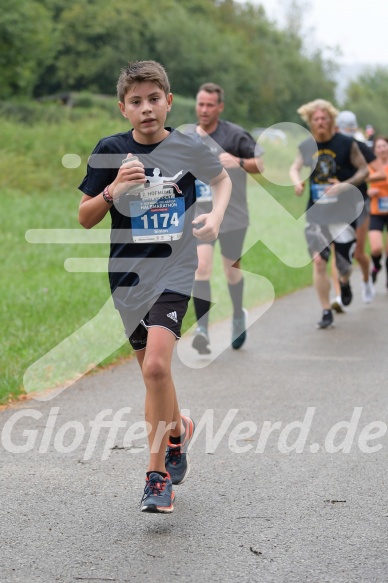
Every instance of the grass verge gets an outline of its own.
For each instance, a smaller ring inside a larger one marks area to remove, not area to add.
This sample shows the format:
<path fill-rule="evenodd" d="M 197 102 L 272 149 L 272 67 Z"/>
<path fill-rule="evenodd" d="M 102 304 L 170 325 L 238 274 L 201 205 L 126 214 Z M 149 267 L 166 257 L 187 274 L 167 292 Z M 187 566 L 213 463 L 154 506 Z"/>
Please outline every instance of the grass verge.
<path fill-rule="evenodd" d="M 61 367 L 73 358 L 83 358 L 90 368 L 114 362 L 131 354 L 128 343 L 118 341 L 117 320 L 112 331 L 97 325 L 96 315 L 100 314 L 110 295 L 106 273 L 66 271 L 65 267 L 67 258 L 107 258 L 109 251 L 108 243 L 89 245 L 68 242 L 61 244 L 32 244 L 26 240 L 26 232 L 32 229 L 81 229 L 76 218 L 80 196 L 77 187 L 83 176 L 87 158 L 94 143 L 103 135 L 124 130 L 120 124 L 107 115 L 85 115 L 81 125 L 65 119 L 61 124 L 21 127 L 11 121 L 4 121 L 0 160 L 1 224 L 1 241 L 3 253 L 3 277 L 0 282 L 1 303 L 0 322 L 3 332 L 0 344 L 0 368 L 2 375 L 0 390 L 0 403 L 5 403 L 24 394 L 23 375 L 43 358 L 37 381 L 45 374 L 44 384 L 55 383 L 64 373 Z M 269 279 L 277 296 L 281 296 L 311 283 L 311 271 L 305 249 L 302 223 L 290 228 L 290 217 L 298 217 L 303 213 L 305 201 L 295 198 L 291 188 L 276 186 L 263 179 L 258 183 L 250 178 L 249 199 L 251 225 L 247 236 L 243 267 L 246 271 Z M 212 312 L 212 321 L 224 319 L 231 310 L 217 247 L 212 286 L 214 299 L 221 298 Z M 269 299 L 261 289 L 259 279 L 246 278 L 245 303 L 248 308 Z M 62 156 L 67 153 L 78 153 L 82 162 L 79 168 L 67 169 L 62 166 Z M 45 356 L 59 345 L 63 346 L 57 354 L 61 359 L 56 378 L 54 365 L 45 363 Z M 287 265 L 284 260 L 291 248 L 291 255 L 304 255 L 298 265 Z M 185 331 L 194 324 L 193 308 L 191 303 L 184 324 Z M 77 342 L 73 343 L 73 356 L 67 350 L 66 339 L 77 336 Z M 108 216 L 97 228 L 109 228 Z M 270 200 L 277 200 L 278 207 L 269 204 Z M 281 248 L 275 245 L 278 241 L 282 242 Z"/>

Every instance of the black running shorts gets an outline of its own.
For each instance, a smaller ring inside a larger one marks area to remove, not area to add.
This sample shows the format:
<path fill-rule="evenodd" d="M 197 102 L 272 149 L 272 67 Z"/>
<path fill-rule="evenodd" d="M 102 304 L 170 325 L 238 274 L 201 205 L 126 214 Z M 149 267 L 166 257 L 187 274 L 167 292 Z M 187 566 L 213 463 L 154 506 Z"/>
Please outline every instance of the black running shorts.
<path fill-rule="evenodd" d="M 155 326 L 164 328 L 168 330 L 178 339 L 181 337 L 181 330 L 182 322 L 188 308 L 189 297 L 181 294 L 170 292 L 164 292 L 149 309 L 146 314 L 139 311 L 119 311 L 124 325 L 125 331 L 131 345 L 135 351 L 144 349 L 147 343 L 148 329 Z"/>
<path fill-rule="evenodd" d="M 223 233 L 219 233 L 218 239 L 220 246 L 222 256 L 228 259 L 236 261 L 240 260 L 242 253 L 244 241 L 247 230 L 247 228 L 244 228 Z M 197 241 L 197 245 L 210 244 L 214 246 L 217 240 L 208 243 L 198 240 Z"/>
<path fill-rule="evenodd" d="M 388 231 L 388 214 L 384 215 L 371 215 L 370 220 L 369 231 L 374 231 L 374 230 L 383 232 L 385 227 Z"/>
<path fill-rule="evenodd" d="M 354 252 L 356 244 L 355 229 L 352 225 L 348 225 L 344 231 L 340 236 L 335 238 L 333 226 L 318 225 L 314 223 L 306 223 L 305 234 L 308 245 L 309 252 L 312 258 L 317 252 L 326 262 L 330 259 L 331 245 L 333 243 L 335 251 L 337 269 L 341 275 L 346 275 L 351 271 Z"/>

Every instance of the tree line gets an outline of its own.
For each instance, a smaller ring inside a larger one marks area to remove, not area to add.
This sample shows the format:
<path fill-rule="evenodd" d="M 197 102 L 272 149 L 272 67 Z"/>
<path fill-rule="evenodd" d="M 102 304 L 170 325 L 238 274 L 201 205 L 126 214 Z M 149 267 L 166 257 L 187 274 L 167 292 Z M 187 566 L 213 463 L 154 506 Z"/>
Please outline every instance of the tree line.
<path fill-rule="evenodd" d="M 227 0 L 140 0 L 42 0 L 3 0 L 0 15 L 0 100 L 37 98 L 62 92 L 85 91 L 113 96 L 119 71 L 131 60 L 152 59 L 160 61 L 167 68 L 173 92 L 184 97 L 194 97 L 200 84 L 209 80 L 224 86 L 226 97 L 225 115 L 237 122 L 248 125 L 267 125 L 284 121 L 301 122 L 296 110 L 302 103 L 320 97 L 335 101 L 334 62 L 324 58 L 319 49 L 305 51 L 301 28 L 303 12 L 298 0 L 288 0 L 288 22 L 282 29 L 269 20 L 262 6 Z M 387 73 L 383 71 L 376 80 L 373 74 L 352 84 L 345 104 L 356 109 L 363 123 L 376 123 L 377 115 L 384 116 L 384 95 L 379 97 L 379 107 L 375 107 L 377 85 L 388 86 Z"/>
<path fill-rule="evenodd" d="M 354 81 L 350 83 L 347 89 L 344 107 L 356 112 L 358 123 L 362 129 L 368 124 L 372 124 L 375 129 L 377 134 L 388 136 L 388 68 L 379 66 L 374 68 L 368 68 Z"/>
<path fill-rule="evenodd" d="M 160 0 L 156 3 L 149 0 L 55 0 L 4 0 L 0 16 L 0 99 L 35 98 L 64 91 L 90 91 L 101 94 L 114 94 L 118 73 L 130 60 L 153 59 L 163 63 L 169 74 L 173 93 L 192 98 L 201 82 L 212 81 L 224 86 L 226 94 L 226 114 L 240 122 L 248 120 L 267 125 L 281 121 L 299 121 L 295 110 L 301 103 L 318 95 L 333 99 L 335 86 L 330 74 L 331 64 L 324 60 L 319 51 L 309 57 L 304 53 L 302 40 L 295 29 L 281 30 L 268 19 L 263 8 L 230 0 Z"/>

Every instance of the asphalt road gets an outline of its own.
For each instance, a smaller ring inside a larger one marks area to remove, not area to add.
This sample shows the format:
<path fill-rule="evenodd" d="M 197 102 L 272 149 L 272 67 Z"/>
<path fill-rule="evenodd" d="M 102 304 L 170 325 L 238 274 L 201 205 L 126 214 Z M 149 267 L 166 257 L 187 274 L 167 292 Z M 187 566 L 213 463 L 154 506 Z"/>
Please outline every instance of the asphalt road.
<path fill-rule="evenodd" d="M 276 301 L 250 328 L 248 340 L 240 351 L 226 350 L 208 366 L 190 349 L 190 338 L 180 340 L 185 364 L 176 356 L 173 369 L 181 406 L 190 410 L 198 425 L 197 438 L 191 450 L 192 470 L 186 482 L 176 488 L 176 506 L 173 515 L 144 515 L 139 509 L 147 460 L 144 437 L 140 437 L 144 395 L 141 377 L 135 360 L 83 378 L 72 387 L 45 402 L 30 399 L 0 412 L 1 439 L 0 476 L 1 582 L 48 583 L 154 581 L 192 582 L 311 583 L 387 582 L 388 578 L 388 510 L 387 487 L 388 448 L 387 361 L 387 293 L 380 280 L 375 303 L 365 307 L 359 297 L 359 273 L 354 274 L 355 299 L 347 314 L 336 317 L 336 328 L 323 331 L 314 329 L 321 310 L 311 287 Z M 214 325 L 211 334 L 214 351 L 219 340 L 230 334 L 230 321 Z M 98 418 L 110 422 L 116 414 L 115 424 L 98 428 Z"/>

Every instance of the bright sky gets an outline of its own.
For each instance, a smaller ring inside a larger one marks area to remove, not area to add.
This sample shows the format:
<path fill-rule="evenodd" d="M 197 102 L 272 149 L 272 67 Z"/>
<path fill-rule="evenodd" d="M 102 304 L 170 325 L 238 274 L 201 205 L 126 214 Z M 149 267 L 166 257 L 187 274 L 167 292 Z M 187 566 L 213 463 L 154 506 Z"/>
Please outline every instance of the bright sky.
<path fill-rule="evenodd" d="M 302 32 L 307 47 L 309 32 L 313 29 L 312 36 L 314 46 L 321 48 L 338 46 L 343 54 L 337 61 L 346 64 L 366 64 L 388 66 L 388 0 L 300 0 L 299 4 L 307 5 Z M 276 20 L 282 26 L 282 8 L 287 0 L 250 0 L 254 4 L 262 4 L 271 20 Z M 330 56 L 327 52 L 323 56 Z"/>

